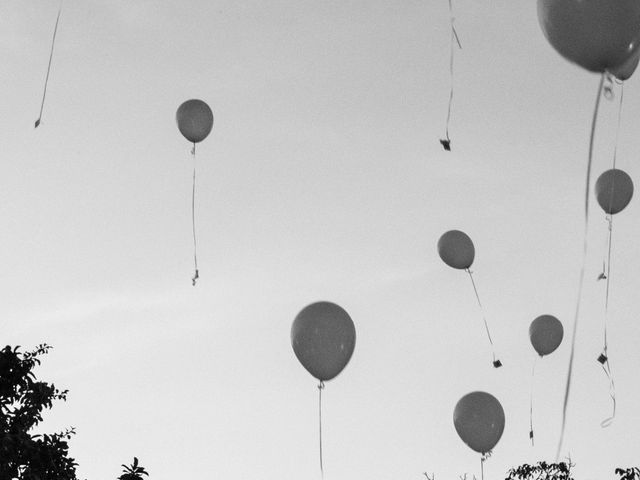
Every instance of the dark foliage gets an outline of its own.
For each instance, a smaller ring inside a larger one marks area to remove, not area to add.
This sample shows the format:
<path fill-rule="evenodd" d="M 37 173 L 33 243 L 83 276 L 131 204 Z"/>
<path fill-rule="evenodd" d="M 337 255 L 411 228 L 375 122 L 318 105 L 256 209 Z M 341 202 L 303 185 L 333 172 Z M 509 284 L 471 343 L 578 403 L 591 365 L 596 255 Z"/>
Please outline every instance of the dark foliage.
<path fill-rule="evenodd" d="M 42 421 L 42 410 L 51 408 L 55 400 L 66 400 L 67 390 L 60 391 L 54 385 L 38 381 L 32 370 L 41 363 L 39 357 L 47 353 L 51 348 L 43 343 L 31 352 L 20 352 L 18 347 L 12 348 L 8 345 L 0 351 L 0 479 L 39 480 L 76 480 L 76 462 L 68 454 L 68 441 L 75 432 L 73 427 L 61 433 L 45 434 L 31 434 L 32 429 Z"/>
<path fill-rule="evenodd" d="M 124 474 L 117 478 L 120 480 L 142 480 L 142 475 L 148 475 L 144 468 L 138 465 L 138 459 L 134 456 L 134 461 L 130 466 L 122 465 Z"/>
<path fill-rule="evenodd" d="M 509 470 L 506 480 L 574 480 L 571 474 L 571 468 L 575 465 L 569 462 L 549 463 L 542 461 L 535 465 L 524 464 Z"/>
<path fill-rule="evenodd" d="M 615 468 L 615 473 L 620 476 L 620 480 L 640 480 L 640 468 L 636 467 L 626 468 L 627 469 L 619 468 Z"/>

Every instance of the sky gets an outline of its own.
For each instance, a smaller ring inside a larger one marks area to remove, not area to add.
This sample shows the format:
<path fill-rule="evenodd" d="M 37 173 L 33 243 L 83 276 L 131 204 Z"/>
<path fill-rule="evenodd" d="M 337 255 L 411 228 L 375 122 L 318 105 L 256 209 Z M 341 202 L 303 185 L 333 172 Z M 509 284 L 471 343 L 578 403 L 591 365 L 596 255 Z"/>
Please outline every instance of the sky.
<path fill-rule="evenodd" d="M 358 337 L 351 362 L 323 391 L 323 443 L 325 479 L 420 479 L 426 471 L 439 480 L 480 473 L 480 458 L 458 438 L 451 419 L 456 402 L 469 391 L 484 390 L 497 397 L 506 412 L 505 432 L 484 468 L 486 480 L 504 478 L 508 467 L 555 458 L 582 255 L 585 180 L 590 123 L 600 77 L 566 61 L 546 42 L 538 23 L 535 2 L 454 0 L 455 25 L 463 48 L 455 53 L 450 153 L 442 149 L 449 94 L 450 23 L 448 1 L 224 1 L 68 0 L 63 4 L 41 127 L 35 130 L 58 2 L 40 0 L 0 1 L 0 115 L 1 321 L 2 343 L 30 349 L 45 341 L 54 347 L 36 373 L 71 394 L 46 415 L 42 431 L 77 428 L 69 452 L 79 463 L 78 478 L 114 480 L 136 455 L 154 480 L 180 477 L 293 479 L 320 478 L 318 452 L 317 383 L 297 361 L 290 344 L 290 327 L 298 311 L 315 300 L 339 303 L 353 318 Z M 606 249 L 607 223 L 592 194 L 585 279 L 563 456 L 570 455 L 580 480 L 615 478 L 614 468 L 638 465 L 640 388 L 638 384 L 640 225 L 636 199 L 614 219 L 610 304 L 609 345 L 618 406 L 615 422 L 604 430 L 599 423 L 611 413 L 607 379 L 595 359 L 601 351 L 605 284 L 596 281 Z M 190 146 L 176 128 L 175 109 L 190 97 L 207 101 L 216 117 L 212 133 L 197 148 L 196 222 L 200 279 L 193 288 Z M 451 228 L 465 231 L 475 243 L 474 276 L 503 368 L 495 369 L 469 278 L 441 262 L 435 247 L 440 236 Z M 617 166 L 638 179 L 640 96 L 637 76 L 627 80 L 618 142 Z M 542 313 L 556 315 L 565 327 L 565 340 L 555 353 L 538 361 L 533 380 L 535 447 L 529 443 L 529 402 L 535 353 L 528 340 L 528 324 Z M 613 101 L 602 100 L 595 145 L 592 182 L 612 164 L 620 89 Z"/>

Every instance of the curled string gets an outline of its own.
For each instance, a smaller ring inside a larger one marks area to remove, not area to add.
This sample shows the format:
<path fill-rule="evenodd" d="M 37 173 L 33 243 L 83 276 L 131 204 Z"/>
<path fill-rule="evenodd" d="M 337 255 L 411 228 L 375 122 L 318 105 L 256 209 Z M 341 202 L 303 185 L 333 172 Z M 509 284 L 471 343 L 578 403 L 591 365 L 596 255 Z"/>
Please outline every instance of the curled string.
<path fill-rule="evenodd" d="M 199 276 L 197 261 L 197 243 L 196 238 L 195 215 L 195 198 L 196 176 L 196 147 L 195 142 L 191 150 L 191 154 L 193 158 L 193 171 L 192 194 L 192 231 L 193 235 L 194 255 L 194 275 L 192 278 L 192 284 L 194 287 Z"/>
<path fill-rule="evenodd" d="M 58 26 L 62 8 L 63 1 L 61 0 L 58 11 L 55 25 L 52 40 L 47 70 L 43 91 L 43 93 L 39 115 L 38 119 L 35 121 L 34 128 L 36 128 L 40 125 L 42 117 L 46 94 L 52 61 L 54 49 Z"/>
<path fill-rule="evenodd" d="M 502 366 L 502 364 L 500 360 L 496 358 L 495 350 L 485 313 L 478 292 L 473 276 L 472 272 L 468 267 L 464 270 L 469 274 L 476 298 L 482 317 L 487 335 L 491 348 L 492 352 L 493 364 L 494 368 L 498 368 Z"/>
<path fill-rule="evenodd" d="M 320 381 L 318 385 L 319 397 L 319 457 L 321 474 L 321 478 L 324 478 L 323 465 L 322 441 L 322 391 L 325 387 L 324 382 Z"/>
<path fill-rule="evenodd" d="M 454 53 L 455 49 L 454 40 L 460 50 L 462 49 L 461 44 L 454 25 L 455 18 L 453 15 L 452 0 L 449 0 L 449 7 L 451 31 L 450 48 L 450 60 L 449 64 L 450 76 L 450 91 L 445 133 L 446 139 L 440 139 L 440 142 L 446 151 L 451 151 L 451 141 L 449 135 L 449 128 L 454 90 Z"/>
<path fill-rule="evenodd" d="M 579 280 L 578 294 L 576 304 L 573 326 L 569 364 L 568 368 L 563 406 L 561 430 L 556 455 L 556 462 L 558 461 L 564 437 L 566 422 L 566 415 L 572 377 L 572 372 L 575 348 L 575 342 L 580 310 L 580 306 L 583 287 L 587 249 L 588 245 L 587 241 L 588 223 L 589 203 L 590 183 L 594 140 L 596 123 L 606 73 L 603 73 L 600 80 L 592 120 L 586 177 L 585 198 L 585 207 L 584 211 L 585 215 L 583 239 L 583 247 L 582 262 Z"/>
<path fill-rule="evenodd" d="M 532 422 L 533 416 L 533 397 L 534 383 L 535 369 L 537 361 L 537 354 L 534 359 L 532 370 L 531 384 L 530 395 L 530 429 L 529 436 L 531 441 L 531 445 L 534 446 L 534 441 L 533 420 Z"/>

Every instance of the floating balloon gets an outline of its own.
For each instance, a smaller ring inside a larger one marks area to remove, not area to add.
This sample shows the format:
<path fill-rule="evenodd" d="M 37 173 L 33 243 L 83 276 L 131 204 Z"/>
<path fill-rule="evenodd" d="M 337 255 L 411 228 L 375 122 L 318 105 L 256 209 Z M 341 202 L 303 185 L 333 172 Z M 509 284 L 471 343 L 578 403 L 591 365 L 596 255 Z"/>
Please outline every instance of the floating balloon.
<path fill-rule="evenodd" d="M 602 209 L 608 214 L 615 214 L 623 210 L 629 203 L 633 194 L 633 183 L 628 174 L 621 170 L 617 169 L 610 169 L 601 174 L 597 180 L 595 186 L 595 191 L 597 200 Z"/>
<path fill-rule="evenodd" d="M 346 311 L 338 305 L 328 302 L 318 302 L 305 307 L 296 317 L 291 328 L 291 341 L 294 352 L 299 361 L 311 375 L 321 381 L 330 380 L 338 375 L 348 363 L 354 351 L 356 336 L 355 327 L 352 320 Z"/>
<path fill-rule="evenodd" d="M 473 243 L 469 236 L 462 231 L 452 230 L 443 234 L 440 238 L 437 246 L 439 255 L 444 262 L 452 268 L 461 269 L 468 269 L 473 263 L 475 255 L 475 251 Z"/>
<path fill-rule="evenodd" d="M 504 411 L 500 403 L 495 397 L 488 393 L 480 391 L 475 391 L 462 397 L 455 406 L 453 418 L 455 429 L 460 437 L 471 449 L 484 455 L 491 451 L 500 439 L 504 430 L 505 420 Z"/>
<path fill-rule="evenodd" d="M 577 64 L 590 71 L 597 72 L 613 71 L 619 68 L 633 57 L 640 46 L 640 2 L 632 0 L 538 0 L 537 4 L 538 18 L 545 37 L 557 52 L 570 61 Z"/>
<path fill-rule="evenodd" d="M 213 114 L 210 108 L 204 101 L 196 99 L 192 99 L 181 104 L 176 113 L 176 119 L 179 129 L 182 134 L 189 142 L 198 143 L 205 139 L 212 130 L 213 122 Z"/>
<path fill-rule="evenodd" d="M 561 343 L 563 338 L 563 327 L 561 322 L 555 317 L 551 315 L 541 315 L 532 321 L 529 328 L 529 335 L 532 346 L 541 357 L 549 354 L 556 350 Z"/>

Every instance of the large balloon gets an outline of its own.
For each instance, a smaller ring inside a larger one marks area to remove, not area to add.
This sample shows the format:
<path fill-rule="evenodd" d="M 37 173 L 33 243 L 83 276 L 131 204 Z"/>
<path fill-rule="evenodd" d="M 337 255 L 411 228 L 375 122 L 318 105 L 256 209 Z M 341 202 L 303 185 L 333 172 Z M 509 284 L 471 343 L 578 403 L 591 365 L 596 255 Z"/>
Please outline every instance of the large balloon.
<path fill-rule="evenodd" d="M 597 200 L 602 209 L 608 214 L 615 214 L 623 210 L 629 203 L 633 194 L 633 183 L 628 174 L 621 170 L 617 169 L 610 169 L 601 174 L 597 180 L 595 186 L 595 191 Z"/>
<path fill-rule="evenodd" d="M 544 34 L 551 45 L 564 57 L 590 71 L 597 72 L 613 72 L 620 68 L 635 56 L 640 45 L 640 2 L 636 0 L 538 0 L 537 4 L 538 18 Z M 633 74 L 633 69 L 626 68 L 622 76 Z"/>
<path fill-rule="evenodd" d="M 308 372 L 320 381 L 330 380 L 338 375 L 348 363 L 354 351 L 356 336 L 355 327 L 352 320 L 346 311 L 338 305 L 328 302 L 317 302 L 306 307 L 296 316 L 291 329 L 291 341 L 295 355 Z"/>
<path fill-rule="evenodd" d="M 213 114 L 210 108 L 204 101 L 196 99 L 192 99 L 181 104 L 176 113 L 176 119 L 179 129 L 182 134 L 189 142 L 198 143 L 205 139 L 212 130 L 213 122 Z"/>
<path fill-rule="evenodd" d="M 555 317 L 551 315 L 541 315 L 532 321 L 529 328 L 529 335 L 532 346 L 540 356 L 548 355 L 557 349 L 561 343 L 563 338 L 563 327 L 561 322 Z"/>
<path fill-rule="evenodd" d="M 437 246 L 439 255 L 444 262 L 451 267 L 458 269 L 467 269 L 472 265 L 475 255 L 475 249 L 472 241 L 468 235 L 461 231 L 456 230 L 452 230 L 443 234 L 440 238 Z"/>
<path fill-rule="evenodd" d="M 453 418 L 455 429 L 462 440 L 472 449 L 482 454 L 490 452 L 501 438 L 505 424 L 505 416 L 504 411 L 500 403 L 495 397 L 488 393 L 480 391 L 475 391 L 464 396 L 459 400 L 455 407 Z"/>

